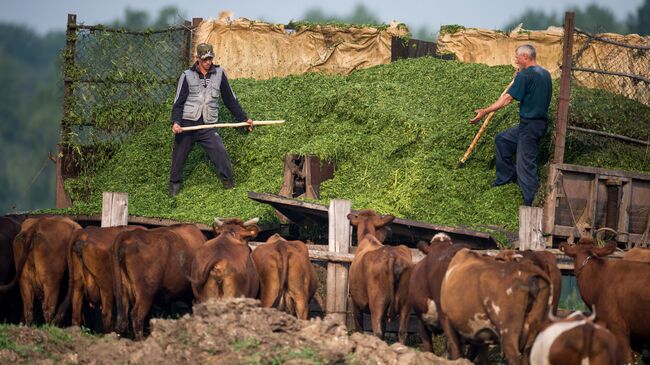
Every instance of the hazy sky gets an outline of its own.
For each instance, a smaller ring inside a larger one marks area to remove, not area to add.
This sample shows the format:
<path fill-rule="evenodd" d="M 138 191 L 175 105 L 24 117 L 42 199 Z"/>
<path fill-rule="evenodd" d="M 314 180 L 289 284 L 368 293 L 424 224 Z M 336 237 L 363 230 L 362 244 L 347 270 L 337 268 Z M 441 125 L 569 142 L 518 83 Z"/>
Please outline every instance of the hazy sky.
<path fill-rule="evenodd" d="M 147 10 L 154 18 L 162 7 L 172 5 L 180 9 L 188 17 L 216 18 L 220 10 L 232 10 L 237 18 L 264 19 L 268 21 L 285 24 L 292 19 L 297 20 L 308 10 L 315 7 L 322 8 L 327 14 L 348 15 L 359 2 L 365 4 L 387 24 L 394 19 L 407 24 L 413 29 L 424 26 L 437 31 L 442 24 L 459 24 L 467 27 L 500 28 L 514 17 L 529 8 L 540 9 L 547 11 L 563 12 L 570 5 L 582 7 L 588 4 L 595 3 L 611 9 L 619 20 L 624 20 L 629 12 L 634 12 L 640 6 L 643 0 L 546 0 L 539 1 L 525 0 L 449 0 L 444 1 L 386 0 L 330 0 L 326 2 L 309 0 L 236 0 L 208 1 L 190 0 L 173 2 L 168 0 L 143 0 L 137 1 L 114 0 L 0 0 L 0 21 L 24 24 L 42 34 L 50 30 L 64 30 L 68 13 L 76 13 L 78 21 L 89 25 L 109 22 L 122 17 L 127 6 L 135 10 Z"/>

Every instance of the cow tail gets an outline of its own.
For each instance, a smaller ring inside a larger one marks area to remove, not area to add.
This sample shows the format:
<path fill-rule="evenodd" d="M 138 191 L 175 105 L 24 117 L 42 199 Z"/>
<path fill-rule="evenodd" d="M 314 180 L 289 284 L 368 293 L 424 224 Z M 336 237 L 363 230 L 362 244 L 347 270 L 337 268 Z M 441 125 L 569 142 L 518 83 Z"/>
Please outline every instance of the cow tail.
<path fill-rule="evenodd" d="M 117 332 L 126 332 L 128 325 L 127 313 L 122 301 L 123 299 L 122 282 L 121 263 L 124 259 L 124 252 L 122 248 L 122 240 L 121 238 L 122 234 L 118 234 L 113 243 L 112 248 L 111 257 L 113 272 L 113 278 L 114 294 L 116 317 L 115 324 Z"/>
<path fill-rule="evenodd" d="M 276 243 L 276 248 L 278 252 L 280 259 L 279 286 L 278 294 L 272 306 L 280 310 L 284 310 L 284 309 L 287 304 L 285 298 L 285 294 L 287 290 L 288 268 L 288 260 L 286 244 L 280 241 Z"/>
<path fill-rule="evenodd" d="M 542 322 L 546 317 L 551 306 L 552 296 L 552 285 L 547 275 L 540 271 L 540 273 L 531 275 L 528 279 L 527 286 L 529 289 L 528 303 L 522 328 L 519 346 L 523 354 L 527 354 L 527 351 L 531 348 Z"/>
<path fill-rule="evenodd" d="M 395 253 L 391 252 L 388 258 L 388 275 L 390 294 L 389 292 L 391 302 L 386 316 L 390 319 L 394 318 L 398 313 L 397 307 L 396 296 L 396 285 L 399 280 L 395 277 L 399 274 L 395 267 L 396 261 Z"/>
<path fill-rule="evenodd" d="M 57 310 L 56 314 L 54 318 L 54 323 L 60 325 L 64 318 L 66 313 L 70 307 L 71 298 L 73 289 L 74 275 L 74 271 L 72 263 L 73 257 L 75 253 L 81 257 L 81 251 L 86 242 L 85 241 L 77 240 L 77 234 L 73 234 L 73 236 L 68 247 L 67 254 L 68 268 L 69 278 L 68 289 L 65 297 L 63 301 L 59 306 Z"/>
<path fill-rule="evenodd" d="M 582 350 L 580 356 L 581 360 L 585 359 L 589 359 L 592 349 L 592 341 L 594 336 L 595 328 L 594 324 L 591 320 L 587 320 L 582 326 L 583 344 Z"/>
<path fill-rule="evenodd" d="M 36 227 L 32 226 L 27 231 L 23 233 L 19 233 L 14 240 L 14 244 L 19 239 L 23 247 L 22 253 L 15 271 L 15 275 L 11 282 L 5 285 L 0 285 L 0 293 L 3 293 L 13 288 L 16 284 L 21 274 L 30 253 L 33 245 L 34 232 Z"/>

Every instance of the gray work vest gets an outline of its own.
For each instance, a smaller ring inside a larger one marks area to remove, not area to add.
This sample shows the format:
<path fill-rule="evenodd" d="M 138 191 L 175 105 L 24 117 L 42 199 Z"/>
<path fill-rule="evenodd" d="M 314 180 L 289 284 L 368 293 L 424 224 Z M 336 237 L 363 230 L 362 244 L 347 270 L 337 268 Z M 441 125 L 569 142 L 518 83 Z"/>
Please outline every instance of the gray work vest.
<path fill-rule="evenodd" d="M 198 72 L 189 69 L 184 71 L 185 76 L 189 89 L 189 93 L 183 109 L 183 119 L 197 121 L 203 115 L 203 123 L 216 123 L 218 119 L 218 112 L 220 92 L 220 86 L 224 70 L 220 67 L 216 67 L 216 72 L 210 73 L 206 75 L 210 80 L 209 84 L 206 88 L 201 84 Z"/>

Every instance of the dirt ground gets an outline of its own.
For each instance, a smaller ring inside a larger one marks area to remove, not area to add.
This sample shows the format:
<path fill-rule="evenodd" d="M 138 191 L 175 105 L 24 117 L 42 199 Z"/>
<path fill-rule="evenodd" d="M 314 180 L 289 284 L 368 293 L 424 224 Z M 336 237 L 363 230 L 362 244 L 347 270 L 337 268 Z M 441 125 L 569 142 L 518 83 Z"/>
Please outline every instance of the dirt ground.
<path fill-rule="evenodd" d="M 47 326 L 38 328 L 13 326 L 0 327 L 0 364 L 150 364 L 370 364 L 470 364 L 464 360 L 453 362 L 397 344 L 389 345 L 373 336 L 357 333 L 349 334 L 345 327 L 334 322 L 329 317 L 303 321 L 274 309 L 261 308 L 258 301 L 250 299 L 235 299 L 224 301 L 212 301 L 194 306 L 194 313 L 177 319 L 152 319 L 151 334 L 146 340 L 139 342 L 118 338 L 114 333 L 100 337 L 91 335 L 77 327 L 63 329 Z"/>

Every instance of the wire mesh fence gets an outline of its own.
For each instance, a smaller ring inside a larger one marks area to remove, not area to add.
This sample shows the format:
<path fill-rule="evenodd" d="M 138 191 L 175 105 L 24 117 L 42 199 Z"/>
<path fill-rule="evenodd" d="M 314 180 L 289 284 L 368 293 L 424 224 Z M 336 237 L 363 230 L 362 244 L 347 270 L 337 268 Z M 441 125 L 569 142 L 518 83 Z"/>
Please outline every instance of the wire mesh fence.
<path fill-rule="evenodd" d="M 101 166 L 101 161 L 109 158 L 116 145 L 132 132 L 139 130 L 162 118 L 168 118 L 168 111 L 175 91 L 177 78 L 189 63 L 190 27 L 186 26 L 154 31 L 130 31 L 122 29 L 112 29 L 99 26 L 88 26 L 69 23 L 67 45 L 63 55 L 63 67 L 65 87 L 61 145 L 74 155 L 74 169 L 78 172 Z"/>
<path fill-rule="evenodd" d="M 650 106 L 650 38 L 638 37 L 622 37 L 622 41 L 598 36 L 576 29 L 579 47 L 574 48 L 572 71 L 573 81 L 578 85 L 588 87 L 595 87 L 616 93 Z"/>

